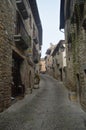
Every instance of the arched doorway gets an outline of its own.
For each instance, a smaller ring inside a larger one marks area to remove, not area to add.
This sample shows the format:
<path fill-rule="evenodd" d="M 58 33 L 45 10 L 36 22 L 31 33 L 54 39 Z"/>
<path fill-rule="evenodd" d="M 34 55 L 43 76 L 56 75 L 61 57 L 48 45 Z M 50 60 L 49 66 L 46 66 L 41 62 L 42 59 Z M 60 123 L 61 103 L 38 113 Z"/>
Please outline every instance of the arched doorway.
<path fill-rule="evenodd" d="M 11 96 L 14 97 L 18 96 L 24 93 L 23 92 L 24 87 L 22 83 L 21 77 L 20 70 L 21 65 L 24 59 L 14 51 L 13 50 L 12 57 L 12 78 L 13 80 L 11 90 Z"/>
<path fill-rule="evenodd" d="M 77 101 L 80 102 L 81 98 L 81 91 L 80 82 L 80 78 L 79 74 L 76 75 L 77 79 Z"/>

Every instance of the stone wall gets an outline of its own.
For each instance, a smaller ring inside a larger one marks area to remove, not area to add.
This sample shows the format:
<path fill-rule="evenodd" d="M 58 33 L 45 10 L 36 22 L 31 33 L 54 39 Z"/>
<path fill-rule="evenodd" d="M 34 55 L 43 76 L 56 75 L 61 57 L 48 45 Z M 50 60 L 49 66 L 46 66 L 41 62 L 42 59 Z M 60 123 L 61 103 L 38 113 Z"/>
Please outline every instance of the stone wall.
<path fill-rule="evenodd" d="M 11 98 L 11 85 L 12 79 L 11 74 L 12 56 L 12 52 L 11 45 L 13 41 L 13 35 L 12 35 L 14 31 L 13 26 L 12 13 L 11 8 L 9 4 L 8 0 L 2 0 L 4 1 L 0 1 L 0 111 L 4 110 L 5 108 L 9 107 L 11 99 L 10 96 Z"/>
<path fill-rule="evenodd" d="M 29 90 L 30 92 L 30 88 L 32 89 L 34 82 L 34 70 L 33 66 L 28 63 L 26 58 L 25 55 L 25 51 L 21 51 L 21 49 L 17 48 L 14 42 L 15 29 L 16 23 L 16 5 L 15 1 L 5 0 L 1 1 L 0 2 L 0 111 L 2 111 L 11 105 L 11 83 L 13 82 L 12 71 L 12 52 L 14 51 L 19 54 L 24 56 L 24 66 L 21 72 L 22 82 L 24 82 L 26 92 L 27 94 Z M 30 71 L 31 73 L 31 75 L 29 75 Z M 31 80 L 29 77 L 31 76 Z M 24 73 L 24 77 L 23 75 Z"/>
<path fill-rule="evenodd" d="M 86 3 L 85 1 L 83 5 L 80 5 L 75 5 L 75 10 L 74 10 L 76 15 L 74 18 L 74 16 L 68 20 L 66 22 L 65 30 L 65 34 L 67 45 L 66 43 L 67 49 L 67 80 L 66 84 L 69 89 L 69 90 L 74 91 L 77 93 L 77 99 L 79 98 L 80 103 L 85 107 L 86 110 L 86 31 L 83 27 L 83 22 L 86 18 Z M 81 6 L 81 13 L 80 10 L 80 6 Z M 83 6 L 84 4 L 84 8 Z"/>
<path fill-rule="evenodd" d="M 80 34 L 79 38 L 80 46 L 79 45 L 80 52 L 79 56 L 80 60 L 80 85 L 81 89 L 80 87 L 81 93 L 81 103 L 85 108 L 86 110 L 86 31 L 82 26 L 83 21 L 86 19 L 86 3 L 85 1 L 84 8 L 84 14 L 81 25 Z"/>
<path fill-rule="evenodd" d="M 34 85 L 34 70 L 32 66 L 30 65 L 28 65 L 28 63 L 26 59 L 24 59 L 23 64 L 22 62 L 20 70 L 22 83 L 25 85 L 25 91 L 26 95 L 27 93 L 31 93 L 32 90 Z"/>

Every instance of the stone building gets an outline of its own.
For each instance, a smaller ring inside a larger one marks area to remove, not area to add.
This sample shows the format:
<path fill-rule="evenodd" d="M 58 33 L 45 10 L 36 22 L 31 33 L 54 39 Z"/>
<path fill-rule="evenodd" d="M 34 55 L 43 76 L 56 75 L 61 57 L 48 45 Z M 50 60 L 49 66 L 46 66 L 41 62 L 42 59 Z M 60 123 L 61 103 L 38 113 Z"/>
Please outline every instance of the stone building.
<path fill-rule="evenodd" d="M 46 69 L 45 58 L 41 58 L 40 61 L 40 71 L 41 73 L 45 73 L 46 71 Z"/>
<path fill-rule="evenodd" d="M 61 81 L 64 81 L 65 83 L 66 73 L 66 54 L 65 41 L 64 40 L 60 40 L 59 42 L 54 49 L 52 54 L 53 60 L 53 77 Z"/>
<path fill-rule="evenodd" d="M 60 21 L 60 29 L 65 29 L 65 37 L 67 49 L 67 87 L 68 87 L 70 91 L 76 92 L 78 101 L 80 102 L 82 106 L 86 109 L 86 0 L 61 0 L 61 4 Z"/>
<path fill-rule="evenodd" d="M 47 73 L 52 76 L 53 76 L 53 66 L 52 68 L 53 64 L 53 59 L 52 54 L 55 47 L 56 46 L 51 43 L 50 46 L 51 44 L 50 48 L 47 49 L 46 54 L 45 62 L 46 66 L 46 73 Z"/>
<path fill-rule="evenodd" d="M 38 63 L 40 59 L 40 53 L 42 42 L 42 28 L 38 10 L 36 0 L 34 0 L 34 2 L 31 0 L 2 0 L 4 1 L 0 1 L 0 111 L 2 111 L 11 105 L 11 97 L 15 97 L 26 93 L 31 92 L 34 84 L 34 69 L 35 67 Z"/>

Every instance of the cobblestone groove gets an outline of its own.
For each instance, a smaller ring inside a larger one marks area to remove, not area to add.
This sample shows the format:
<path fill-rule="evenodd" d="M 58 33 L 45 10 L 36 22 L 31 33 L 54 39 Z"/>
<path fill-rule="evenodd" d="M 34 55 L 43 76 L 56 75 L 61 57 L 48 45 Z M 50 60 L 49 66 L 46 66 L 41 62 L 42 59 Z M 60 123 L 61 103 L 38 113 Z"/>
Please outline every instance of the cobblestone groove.
<path fill-rule="evenodd" d="M 49 76 L 45 75 L 43 75 L 41 79 L 40 88 L 40 89 L 34 91 L 31 95 L 27 95 L 24 99 L 19 101 L 13 105 L 8 109 L 4 112 L 0 114 L 0 130 L 86 130 L 86 113 L 81 109 L 79 105 L 77 107 L 77 104 L 69 101 L 68 97 L 68 93 L 64 86 L 63 87 L 62 83 L 55 80 Z"/>

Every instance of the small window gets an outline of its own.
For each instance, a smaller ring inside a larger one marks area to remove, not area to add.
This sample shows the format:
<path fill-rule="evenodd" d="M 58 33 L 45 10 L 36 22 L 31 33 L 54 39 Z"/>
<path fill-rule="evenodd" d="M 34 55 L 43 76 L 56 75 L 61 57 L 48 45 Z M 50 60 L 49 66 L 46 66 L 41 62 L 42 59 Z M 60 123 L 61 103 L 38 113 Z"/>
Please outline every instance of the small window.
<path fill-rule="evenodd" d="M 84 71 L 86 75 L 86 68 Z"/>

